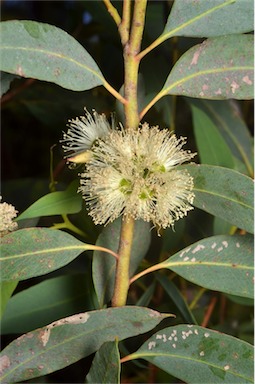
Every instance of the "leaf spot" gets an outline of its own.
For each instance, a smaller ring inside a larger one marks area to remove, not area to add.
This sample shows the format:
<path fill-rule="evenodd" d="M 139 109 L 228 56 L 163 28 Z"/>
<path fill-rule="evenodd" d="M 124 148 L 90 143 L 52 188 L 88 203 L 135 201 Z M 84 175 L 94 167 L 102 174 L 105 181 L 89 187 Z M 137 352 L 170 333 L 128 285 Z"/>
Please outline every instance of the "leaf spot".
<path fill-rule="evenodd" d="M 216 250 L 219 252 L 223 250 L 223 247 L 220 247 Z"/>
<path fill-rule="evenodd" d="M 218 90 L 214 92 L 216 95 L 221 95 L 222 93 L 222 91 L 220 87 Z"/>
<path fill-rule="evenodd" d="M 195 262 L 196 260 L 196 258 L 194 256 L 191 260 L 191 262 Z"/>
<path fill-rule="evenodd" d="M 205 248 L 205 246 L 201 244 L 199 244 L 192 250 L 192 254 L 193 254 Z"/>
<path fill-rule="evenodd" d="M 8 368 L 9 367 L 11 363 L 9 357 L 6 355 L 5 355 L 1 357 L 0 360 L 0 374 L 2 374 L 4 370 Z"/>
<path fill-rule="evenodd" d="M 184 261 L 188 261 L 189 259 L 189 257 L 187 255 L 184 259 Z"/>
<path fill-rule="evenodd" d="M 217 243 L 214 242 L 211 247 L 213 250 L 217 245 Z"/>
<path fill-rule="evenodd" d="M 210 335 L 209 333 L 205 333 L 204 336 L 204 337 L 208 338 Z"/>
<path fill-rule="evenodd" d="M 228 242 L 226 241 L 222 241 L 223 246 L 226 248 L 228 247 Z"/>
<path fill-rule="evenodd" d="M 240 243 L 237 242 L 236 245 L 237 248 L 240 248 Z"/>
<path fill-rule="evenodd" d="M 150 350 L 156 346 L 156 342 L 154 341 L 152 341 L 148 343 L 148 349 Z"/>
<path fill-rule="evenodd" d="M 239 87 L 239 85 L 234 81 L 233 80 L 230 86 L 231 86 L 232 93 L 234 94 L 235 92 Z"/>
<path fill-rule="evenodd" d="M 249 76 L 245 76 L 242 78 L 243 82 L 244 82 L 249 85 L 252 85 L 252 82 L 249 78 Z"/>
<path fill-rule="evenodd" d="M 156 341 L 158 339 L 162 339 L 162 335 L 158 334 L 156 336 Z"/>
<path fill-rule="evenodd" d="M 225 372 L 226 371 L 230 369 L 230 366 L 229 365 L 225 365 L 224 368 Z"/>
<path fill-rule="evenodd" d="M 73 315 L 56 321 L 48 325 L 45 329 L 43 333 L 40 337 L 43 345 L 45 347 L 47 344 L 49 340 L 51 329 L 57 326 L 59 326 L 67 324 L 79 324 L 86 323 L 88 319 L 91 316 L 87 313 L 82 313 L 74 315 Z"/>
<path fill-rule="evenodd" d="M 176 348 L 176 344 L 172 344 L 172 347 L 175 348 Z"/>
<path fill-rule="evenodd" d="M 200 354 L 200 356 L 204 356 L 205 355 L 204 351 L 201 351 Z"/>
<path fill-rule="evenodd" d="M 195 328 L 194 332 L 197 336 L 198 334 L 198 330 L 196 329 Z"/>

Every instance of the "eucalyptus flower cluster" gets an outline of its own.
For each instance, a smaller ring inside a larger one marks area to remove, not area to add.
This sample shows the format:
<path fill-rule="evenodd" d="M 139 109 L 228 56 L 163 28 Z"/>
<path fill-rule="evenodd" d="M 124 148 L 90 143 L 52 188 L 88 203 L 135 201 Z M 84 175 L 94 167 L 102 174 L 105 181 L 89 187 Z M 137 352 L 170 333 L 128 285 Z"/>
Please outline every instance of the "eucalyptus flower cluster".
<path fill-rule="evenodd" d="M 196 155 L 190 151 L 181 149 L 187 140 L 183 137 L 177 138 L 175 134 L 171 134 L 167 129 L 160 130 L 157 126 L 151 127 L 146 123 L 141 124 L 137 130 L 125 130 L 121 127 L 115 128 L 109 124 L 105 116 L 97 114 L 94 110 L 93 117 L 86 111 L 86 115 L 69 122 L 69 129 L 63 138 L 63 148 L 67 155 L 69 161 L 86 163 L 84 171 L 80 174 L 81 178 L 79 192 L 81 192 L 87 204 L 89 214 L 96 224 L 108 224 L 122 215 L 150 222 L 159 228 L 165 228 L 173 225 L 175 221 L 185 216 L 192 208 L 194 198 L 193 187 L 193 179 L 185 169 L 178 169 L 178 165 L 190 160 Z"/>
<path fill-rule="evenodd" d="M 18 224 L 12 220 L 17 216 L 18 211 L 15 208 L 15 207 L 10 204 L 3 202 L 1 202 L 2 198 L 2 196 L 0 196 L 0 237 L 1 237 L 7 234 L 12 231 L 16 230 L 18 228 Z"/>

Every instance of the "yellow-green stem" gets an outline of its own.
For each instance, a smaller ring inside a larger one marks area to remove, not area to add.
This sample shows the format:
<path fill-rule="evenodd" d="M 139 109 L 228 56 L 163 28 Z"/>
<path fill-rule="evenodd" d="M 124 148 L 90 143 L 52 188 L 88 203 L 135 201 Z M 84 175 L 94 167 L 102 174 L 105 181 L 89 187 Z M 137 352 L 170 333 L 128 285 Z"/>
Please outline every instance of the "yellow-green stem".
<path fill-rule="evenodd" d="M 126 303 L 129 286 L 129 273 L 130 257 L 133 239 L 135 221 L 131 218 L 125 217 L 123 219 L 121 231 L 119 248 L 118 253 L 118 258 L 116 266 L 115 287 L 114 291 L 114 295 L 112 299 L 112 307 L 124 306 Z"/>
<path fill-rule="evenodd" d="M 129 34 L 130 0 L 124 0 L 123 7 L 123 19 L 122 30 L 120 29 L 121 38 L 124 52 L 124 68 L 125 72 L 124 79 L 124 93 L 125 101 L 124 105 L 125 115 L 125 129 L 137 129 L 139 124 L 138 101 L 137 91 L 139 62 L 136 57 L 140 50 L 142 37 L 144 26 L 147 0 L 135 0 L 134 5 L 133 17 L 131 27 L 130 36 Z M 118 253 L 119 257 L 117 261 L 116 269 L 114 295 L 112 301 L 112 307 L 123 306 L 126 304 L 129 286 L 129 270 L 135 220 L 130 217 L 124 217 L 122 223 Z"/>

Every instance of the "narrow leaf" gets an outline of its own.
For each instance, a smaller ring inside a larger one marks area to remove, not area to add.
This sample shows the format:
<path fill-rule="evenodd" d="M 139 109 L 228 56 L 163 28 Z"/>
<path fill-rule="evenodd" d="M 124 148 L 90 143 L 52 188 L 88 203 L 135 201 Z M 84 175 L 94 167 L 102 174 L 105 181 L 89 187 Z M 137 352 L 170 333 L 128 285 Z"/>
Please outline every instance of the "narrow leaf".
<path fill-rule="evenodd" d="M 254 231 L 253 223 L 254 211 L 253 201 L 254 187 L 254 183 L 252 179 L 236 171 L 221 167 L 205 165 L 187 165 L 185 167 L 194 179 L 194 189 L 195 195 L 194 206 L 223 219 L 231 224 L 243 229 L 251 233 Z"/>
<path fill-rule="evenodd" d="M 251 235 L 243 236 L 236 235 L 232 236 L 224 235 L 220 235 L 204 239 L 195 243 L 172 256 L 161 264 L 162 268 L 167 268 L 175 272 L 189 281 L 209 289 L 244 297 L 253 298 L 254 294 L 253 287 L 254 270 L 253 259 L 253 239 Z"/>
<path fill-rule="evenodd" d="M 83 273 L 78 275 L 66 275 L 48 279 L 22 291 L 13 296 L 9 301 L 5 312 L 1 322 L 1 330 L 2 334 L 11 333 L 24 333 L 48 324 L 63 317 L 71 315 L 85 309 L 90 310 L 94 309 L 91 300 L 91 286 L 87 283 L 88 279 Z"/>
<path fill-rule="evenodd" d="M 46 327 L 38 329 L 23 335 L 8 345 L 0 354 L 0 360 L 2 363 L 2 382 L 10 383 L 27 380 L 53 372 L 69 365 L 93 353 L 99 349 L 104 342 L 113 341 L 117 338 L 120 340 L 146 332 L 154 328 L 167 315 L 162 315 L 155 311 L 145 308 L 132 306 L 133 307 L 120 307 L 82 313 L 65 318 L 51 324 Z"/>
<path fill-rule="evenodd" d="M 172 36 L 206 37 L 211 37 L 231 34 L 235 34 L 253 31 L 253 18 L 254 4 L 252 0 L 206 0 L 208 1 L 198 0 L 195 2 L 188 0 L 175 0 L 164 30 L 161 36 L 164 40 Z"/>
<path fill-rule="evenodd" d="M 82 207 L 82 199 L 81 195 L 77 193 L 78 183 L 74 182 L 75 183 L 70 184 L 68 188 L 64 191 L 59 191 L 50 193 L 44 196 L 35 202 L 18 217 L 17 220 L 26 219 L 44 216 L 59 215 L 76 213 L 80 211 Z"/>
<path fill-rule="evenodd" d="M 100 251 L 95 251 L 93 257 L 93 262 L 92 266 L 93 270 L 93 280 L 100 307 L 109 302 L 112 298 L 114 286 L 116 262 L 111 256 L 107 257 Z M 136 221 L 135 225 L 134 236 L 131 254 L 130 267 L 130 276 L 132 276 L 138 267 L 145 255 L 149 247 L 151 238 L 150 225 L 149 223 L 142 221 Z M 97 240 L 96 245 L 108 248 L 116 252 L 118 251 L 121 226 L 121 218 L 106 226 Z"/>
<path fill-rule="evenodd" d="M 96 63 L 84 48 L 71 36 L 59 28 L 45 23 L 41 23 L 33 21 L 12 20 L 1 23 L 1 43 L 0 47 L 1 61 L 1 70 L 24 77 L 37 79 L 55 83 L 65 88 L 78 91 L 86 90 L 103 84 L 104 80 L 103 76 Z"/>
<path fill-rule="evenodd" d="M 0 284 L 1 305 L 0 312 L 0 318 L 2 317 L 4 312 L 5 312 L 6 306 L 8 302 L 18 283 L 18 281 L 14 281 L 16 280 L 12 281 L 5 281 L 1 283 Z M 2 320 L 1 322 L 1 333 L 2 331 Z"/>
<path fill-rule="evenodd" d="M 220 100 L 222 101 L 213 100 L 197 99 L 187 98 L 188 102 L 206 113 L 206 114 L 213 122 L 228 145 L 234 156 L 240 160 L 245 164 L 250 175 L 253 175 L 253 141 L 248 128 L 242 116 L 236 101 L 232 100 Z"/>
<path fill-rule="evenodd" d="M 177 62 L 170 73 L 162 90 L 162 95 L 173 94 L 200 98 L 213 99 L 253 99 L 254 95 L 254 91 L 253 86 L 254 82 L 253 61 L 254 40 L 252 35 L 230 35 L 205 40 L 202 44 L 198 44 L 187 51 Z"/>
<path fill-rule="evenodd" d="M 59 268 L 69 263 L 77 257 L 82 251 L 96 249 L 91 245 L 83 243 L 72 236 L 62 231 L 45 228 L 29 228 L 19 230 L 7 235 L 2 238 L 0 264 L 1 262 L 1 281 L 16 280 L 22 280 L 41 275 L 46 274 Z"/>
<path fill-rule="evenodd" d="M 170 298 L 175 304 L 183 318 L 184 321 L 193 324 L 197 324 L 197 322 L 192 313 L 189 309 L 187 303 L 181 293 L 177 288 L 175 284 L 168 278 L 164 275 L 158 273 L 157 275 L 157 279 L 163 288 Z"/>
<path fill-rule="evenodd" d="M 118 347 L 118 343 L 116 339 L 115 341 L 105 342 L 97 352 L 92 363 L 92 365 L 85 382 L 89 384 L 89 383 L 93 384 L 98 383 L 107 384 L 111 383 L 118 384 L 120 383 L 120 357 Z"/>
<path fill-rule="evenodd" d="M 230 168 L 234 168 L 234 161 L 233 156 L 230 149 L 226 143 L 224 139 L 219 132 L 217 128 L 210 118 L 201 110 L 191 105 L 193 120 L 193 125 L 196 141 L 197 146 L 201 163 L 206 164 L 213 165 L 217 165 Z"/>
<path fill-rule="evenodd" d="M 253 363 L 254 359 L 253 346 L 243 341 L 231 336 L 198 326 L 186 325 L 180 325 L 163 329 L 146 341 L 138 351 L 130 356 L 129 359 L 135 359 L 142 358 L 148 361 L 177 378 L 190 384 L 206 383 L 210 384 L 223 383 L 235 384 L 253 383 Z"/>

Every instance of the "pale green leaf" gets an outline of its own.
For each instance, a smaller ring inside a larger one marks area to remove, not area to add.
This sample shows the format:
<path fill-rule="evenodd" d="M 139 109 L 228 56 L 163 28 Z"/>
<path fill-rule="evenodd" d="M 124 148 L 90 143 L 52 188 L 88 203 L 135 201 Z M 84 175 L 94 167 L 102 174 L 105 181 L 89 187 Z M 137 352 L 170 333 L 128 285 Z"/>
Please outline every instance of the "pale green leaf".
<path fill-rule="evenodd" d="M 177 62 L 170 73 L 161 91 L 162 95 L 172 94 L 209 99 L 253 99 L 254 95 L 254 78 L 253 61 L 254 39 L 252 35 L 231 35 L 214 38 L 210 38 L 206 40 L 201 44 L 196 45 L 183 54 Z"/>
<path fill-rule="evenodd" d="M 243 297 L 253 298 L 254 294 L 253 285 L 254 272 L 253 257 L 253 238 L 249 235 L 244 236 L 234 235 L 220 235 L 203 239 L 185 248 L 159 265 L 163 268 L 170 269 L 189 281 L 196 284 L 209 289 Z"/>
<path fill-rule="evenodd" d="M 67 233 L 57 230 L 45 228 L 28 228 L 15 231 L 7 235 L 2 238 L 0 263 L 1 267 L 1 281 L 18 280 L 22 280 L 49 273 L 69 263 L 73 260 L 81 253 L 86 250 L 96 249 L 94 246 L 84 243 Z"/>
<path fill-rule="evenodd" d="M 13 280 L 15 281 L 4 281 L 0 283 L 0 292 L 1 298 L 0 296 L 1 303 L 0 314 L 0 318 L 2 317 L 4 313 L 8 302 L 18 283 L 18 279 L 17 281 Z M 2 331 L 2 320 L 1 322 L 1 333 Z"/>
<path fill-rule="evenodd" d="M 191 106 L 193 119 L 193 125 L 200 161 L 202 164 L 217 165 L 230 168 L 234 168 L 234 161 L 233 156 L 230 149 L 226 143 L 224 139 L 219 132 L 217 128 L 210 118 L 201 110 L 194 106 Z"/>
<path fill-rule="evenodd" d="M 178 325 L 178 326 L 162 329 L 145 342 L 139 350 L 131 355 L 129 359 L 136 359 L 141 358 L 146 360 L 184 382 L 191 384 L 214 384 L 221 383 L 238 384 L 253 383 L 253 363 L 254 359 L 253 346 L 243 341 L 229 335 L 198 326 L 186 325 Z"/>
<path fill-rule="evenodd" d="M 186 0 L 175 0 L 164 30 L 161 36 L 164 40 L 172 36 L 208 37 L 211 37 L 230 34 L 235 34 L 253 31 L 254 22 L 253 19 L 254 4 L 253 0 L 198 0 L 194 1 Z"/>
<path fill-rule="evenodd" d="M 101 310 L 82 313 L 65 318 L 51 324 L 46 327 L 38 329 L 23 335 L 9 344 L 0 354 L 0 360 L 2 363 L 2 373 L 1 378 L 3 383 L 11 383 L 19 381 L 23 381 L 50 373 L 65 367 L 95 352 L 100 348 L 102 344 L 108 341 L 113 341 L 117 338 L 121 340 L 147 332 L 159 324 L 166 316 L 152 310 L 145 308 L 132 306 L 128 307 L 110 308 Z"/>
<path fill-rule="evenodd" d="M 253 141 L 246 123 L 242 117 L 239 106 L 235 100 L 211 100 L 186 98 L 186 100 L 192 105 L 194 105 L 205 112 L 215 125 L 231 150 L 234 156 L 245 164 L 250 175 L 253 175 Z"/>
<path fill-rule="evenodd" d="M 1 28 L 1 43 L 0 47 L 1 61 L 1 70 L 18 75 L 22 77 L 37 79 L 55 83 L 65 88 L 78 91 L 86 90 L 104 84 L 104 79 L 102 74 L 96 63 L 86 50 L 71 36 L 67 33 L 59 28 L 49 24 L 32 21 L 14 20 L 9 21 L 5 21 L 0 24 Z"/>
<path fill-rule="evenodd" d="M 50 193 L 42 197 L 25 210 L 22 214 L 18 216 L 17 220 L 28 219 L 36 217 L 48 216 L 57 215 L 71 214 L 76 213 L 80 211 L 82 207 L 82 199 L 81 195 L 77 193 L 78 182 L 73 182 L 75 183 L 70 184 L 68 188 L 64 191 L 59 191 Z"/>
<path fill-rule="evenodd" d="M 120 356 L 118 348 L 118 342 L 116 339 L 115 341 L 105 342 L 97 352 L 92 363 L 92 365 L 88 374 L 86 377 L 86 383 L 91 384 L 99 383 L 106 384 L 120 384 Z"/>

